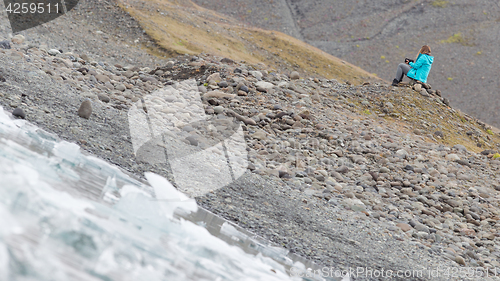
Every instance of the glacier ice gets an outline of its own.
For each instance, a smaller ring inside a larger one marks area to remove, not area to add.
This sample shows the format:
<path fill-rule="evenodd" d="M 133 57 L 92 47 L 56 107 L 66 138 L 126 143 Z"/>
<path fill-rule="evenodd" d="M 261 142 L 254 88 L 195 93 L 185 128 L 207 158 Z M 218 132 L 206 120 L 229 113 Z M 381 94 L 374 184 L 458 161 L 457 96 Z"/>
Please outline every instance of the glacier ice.
<path fill-rule="evenodd" d="M 195 212 L 199 209 L 195 201 L 178 191 L 164 177 L 151 173 L 146 173 L 147 185 L 129 176 L 116 167 L 92 156 L 84 155 L 77 145 L 45 137 L 50 135 L 27 123 L 11 119 L 0 106 L 0 280 L 185 280 L 299 280 L 288 276 L 285 265 L 263 254 L 252 255 L 210 234 L 206 228 L 185 219 L 174 218 L 175 209 L 181 208 L 186 212 Z M 224 231 L 244 237 L 243 233 L 226 226 Z M 270 248 L 276 254 L 285 254 L 275 249 Z M 93 181 L 85 181 L 92 176 Z M 114 200 L 106 200 L 106 196 Z"/>

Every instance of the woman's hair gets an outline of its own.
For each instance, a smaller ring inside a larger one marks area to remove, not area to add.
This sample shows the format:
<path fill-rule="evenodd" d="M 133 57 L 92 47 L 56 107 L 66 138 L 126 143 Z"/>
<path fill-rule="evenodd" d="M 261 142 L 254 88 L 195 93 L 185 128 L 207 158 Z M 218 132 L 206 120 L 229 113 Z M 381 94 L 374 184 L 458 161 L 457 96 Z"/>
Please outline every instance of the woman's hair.
<path fill-rule="evenodd" d="M 430 46 L 426 45 L 425 45 L 423 46 L 422 46 L 415 60 L 415 61 L 417 60 L 419 55 L 421 54 L 425 54 L 429 55 L 431 54 L 431 50 Z"/>

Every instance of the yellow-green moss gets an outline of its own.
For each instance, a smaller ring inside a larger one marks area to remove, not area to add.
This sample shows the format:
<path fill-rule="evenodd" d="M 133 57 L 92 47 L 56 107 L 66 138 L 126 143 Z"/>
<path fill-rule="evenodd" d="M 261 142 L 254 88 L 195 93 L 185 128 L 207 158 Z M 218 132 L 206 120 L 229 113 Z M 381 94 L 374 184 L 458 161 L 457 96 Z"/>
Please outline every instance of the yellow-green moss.
<path fill-rule="evenodd" d="M 471 42 L 470 38 L 467 38 L 460 32 L 454 34 L 448 38 L 444 40 L 441 40 L 440 43 L 455 43 L 460 44 L 464 46 L 472 46 L 475 44 L 471 43 Z"/>
<path fill-rule="evenodd" d="M 445 8 L 449 2 L 444 0 L 436 0 L 431 3 L 432 5 L 432 6 L 441 8 Z"/>

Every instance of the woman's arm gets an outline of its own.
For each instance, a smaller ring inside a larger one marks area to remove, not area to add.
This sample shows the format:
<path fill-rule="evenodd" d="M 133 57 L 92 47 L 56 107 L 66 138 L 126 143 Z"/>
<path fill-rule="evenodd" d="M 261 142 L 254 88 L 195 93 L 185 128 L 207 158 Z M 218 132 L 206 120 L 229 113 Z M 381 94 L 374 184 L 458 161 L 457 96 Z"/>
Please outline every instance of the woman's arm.
<path fill-rule="evenodd" d="M 421 67 L 423 64 L 424 60 L 422 59 L 423 55 L 420 55 L 415 63 L 410 62 L 409 65 L 413 68 L 417 69 Z"/>

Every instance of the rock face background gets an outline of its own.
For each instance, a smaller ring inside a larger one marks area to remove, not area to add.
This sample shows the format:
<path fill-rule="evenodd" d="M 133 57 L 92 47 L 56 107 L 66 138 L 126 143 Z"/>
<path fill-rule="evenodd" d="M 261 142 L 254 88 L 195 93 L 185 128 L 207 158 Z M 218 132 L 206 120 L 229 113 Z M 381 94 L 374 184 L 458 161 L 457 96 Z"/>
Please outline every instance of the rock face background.
<path fill-rule="evenodd" d="M 443 96 L 450 99 L 452 105 L 497 127 L 500 126 L 500 107 L 498 69 L 497 65 L 500 61 L 500 5 L 498 1 L 481 0 L 477 1 L 427 1 L 392 0 L 368 1 L 286 0 L 259 1 L 255 0 L 232 0 L 216 1 L 194 0 L 197 4 L 232 16 L 244 22 L 258 27 L 277 30 L 293 36 L 377 75 L 386 80 L 392 81 L 396 66 L 407 57 L 414 57 L 422 45 L 428 44 L 432 47 L 435 62 L 428 81 L 443 90 Z"/>

